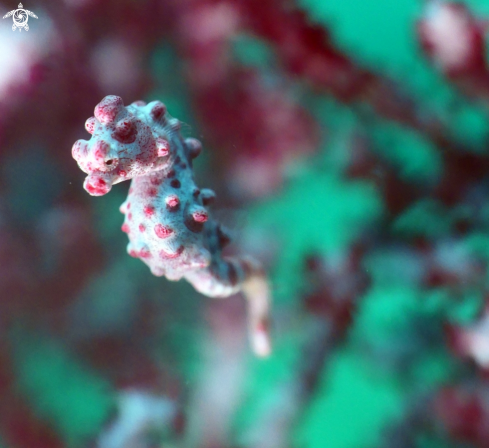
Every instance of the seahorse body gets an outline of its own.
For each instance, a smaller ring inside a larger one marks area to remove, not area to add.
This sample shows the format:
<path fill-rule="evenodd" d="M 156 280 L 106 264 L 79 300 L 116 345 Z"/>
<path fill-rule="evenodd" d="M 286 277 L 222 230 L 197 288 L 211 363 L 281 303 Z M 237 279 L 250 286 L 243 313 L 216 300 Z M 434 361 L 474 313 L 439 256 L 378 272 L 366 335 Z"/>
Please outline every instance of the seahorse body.
<path fill-rule="evenodd" d="M 215 193 L 211 190 L 198 188 L 193 178 L 192 160 L 200 154 L 202 148 L 200 142 L 194 138 L 183 139 L 179 131 L 181 122 L 169 116 L 163 103 L 156 101 L 146 104 L 140 101 L 124 107 L 121 97 L 107 95 L 95 108 L 95 116 L 86 120 L 86 129 L 92 136 L 90 140 L 79 140 L 73 145 L 72 153 L 79 166 L 88 175 L 83 186 L 91 195 L 98 196 L 109 192 L 113 184 L 132 179 L 128 197 L 119 210 L 126 216 L 121 229 L 129 235 L 128 254 L 138 258 L 148 265 L 154 275 L 165 276 L 170 280 L 186 279 L 201 293 L 211 297 L 226 297 L 243 289 L 248 299 L 252 340 L 256 352 L 262 355 L 269 353 L 268 322 L 269 295 L 264 274 L 258 262 L 248 257 L 223 257 L 222 250 L 230 241 L 225 229 L 210 216 L 207 206 L 215 200 Z"/>

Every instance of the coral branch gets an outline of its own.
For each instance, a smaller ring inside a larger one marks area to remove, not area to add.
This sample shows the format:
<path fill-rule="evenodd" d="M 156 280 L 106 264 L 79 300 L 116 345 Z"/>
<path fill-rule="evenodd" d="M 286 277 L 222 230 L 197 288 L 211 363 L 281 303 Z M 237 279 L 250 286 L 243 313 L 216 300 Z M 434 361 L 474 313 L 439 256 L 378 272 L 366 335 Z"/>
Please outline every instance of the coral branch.
<path fill-rule="evenodd" d="M 426 112 L 405 93 L 395 85 L 393 81 L 380 74 L 362 67 L 352 58 L 336 47 L 327 30 L 318 25 L 311 24 L 308 17 L 304 12 L 297 9 L 290 3 L 273 0 L 238 1 L 243 10 L 248 28 L 271 43 L 286 70 L 295 76 L 306 80 L 317 90 L 328 93 L 339 101 L 347 104 L 361 101 L 369 104 L 378 115 L 424 133 L 436 143 L 440 143 L 439 136 L 442 126 L 441 121 L 434 117 L 427 118 Z"/>

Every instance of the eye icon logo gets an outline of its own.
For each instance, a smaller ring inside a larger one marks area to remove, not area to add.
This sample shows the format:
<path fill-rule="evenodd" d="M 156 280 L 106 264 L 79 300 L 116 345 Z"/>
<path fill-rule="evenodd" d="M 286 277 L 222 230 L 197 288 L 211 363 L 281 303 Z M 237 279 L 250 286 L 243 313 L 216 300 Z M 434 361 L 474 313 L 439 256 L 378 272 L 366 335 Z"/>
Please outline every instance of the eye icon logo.
<path fill-rule="evenodd" d="M 22 3 L 19 2 L 18 9 L 11 11 L 4 16 L 3 15 L 3 19 L 7 18 L 12 16 L 13 20 L 13 24 L 12 29 L 14 31 L 18 28 L 21 32 L 23 28 L 27 31 L 29 30 L 28 21 L 28 17 L 30 16 L 37 19 L 38 18 L 35 14 L 28 10 L 24 9 Z"/>

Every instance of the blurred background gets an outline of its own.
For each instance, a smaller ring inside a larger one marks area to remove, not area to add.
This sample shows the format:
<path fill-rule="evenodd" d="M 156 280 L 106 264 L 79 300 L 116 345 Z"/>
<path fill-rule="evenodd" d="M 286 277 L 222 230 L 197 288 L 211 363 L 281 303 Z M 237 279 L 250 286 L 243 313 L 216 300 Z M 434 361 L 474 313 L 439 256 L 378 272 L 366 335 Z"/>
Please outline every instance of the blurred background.
<path fill-rule="evenodd" d="M 13 16 L 0 20 L 0 448 L 410 448 L 489 447 L 489 132 L 489 70 L 486 47 L 489 1 L 473 0 L 460 3 L 413 0 L 26 0 L 23 7 L 39 17 L 28 17 L 29 30 L 12 29 Z M 197 185 L 214 189 L 219 197 L 212 213 L 233 230 L 233 251 L 252 254 L 266 266 L 272 284 L 274 353 L 266 360 L 252 356 L 246 336 L 246 309 L 240 294 L 220 301 L 200 296 L 187 284 L 154 277 L 143 263 L 128 256 L 120 209 L 130 183 L 119 184 L 105 197 L 91 197 L 81 188 L 84 176 L 70 155 L 76 139 L 89 137 L 83 126 L 98 102 L 107 94 L 121 95 L 126 105 L 138 99 L 164 101 L 171 115 L 185 122 L 182 133 L 201 139 L 205 148 L 195 167 Z M 0 0 L 0 17 L 17 8 L 17 0 Z"/>

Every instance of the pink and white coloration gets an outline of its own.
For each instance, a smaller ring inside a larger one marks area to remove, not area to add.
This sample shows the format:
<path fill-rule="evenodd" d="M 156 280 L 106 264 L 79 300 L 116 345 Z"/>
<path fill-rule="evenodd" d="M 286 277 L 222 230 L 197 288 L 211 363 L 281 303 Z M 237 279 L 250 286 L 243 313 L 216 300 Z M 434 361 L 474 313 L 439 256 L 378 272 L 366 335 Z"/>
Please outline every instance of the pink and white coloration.
<path fill-rule="evenodd" d="M 425 17 L 418 23 L 418 30 L 422 47 L 447 76 L 458 76 L 476 72 L 485 68 L 485 26 L 472 16 L 466 6 L 460 3 L 432 0 L 428 2 Z"/>
<path fill-rule="evenodd" d="M 95 107 L 94 116 L 89 118 L 85 124 L 86 130 L 93 136 L 89 141 L 79 140 L 73 145 L 72 154 L 82 171 L 88 174 L 83 187 L 92 195 L 97 196 L 103 195 L 109 192 L 113 184 L 139 176 L 169 168 L 169 140 L 174 132 L 178 130 L 179 122 L 169 117 L 163 104 L 157 100 L 146 105 L 144 102 L 136 102 L 124 108 L 121 97 L 111 95 L 106 97 Z"/>
<path fill-rule="evenodd" d="M 133 178 L 127 199 L 119 209 L 125 216 L 122 229 L 129 237 L 128 253 L 146 263 L 154 275 L 163 276 L 175 281 L 184 278 L 203 294 L 212 297 L 226 297 L 242 290 L 249 303 L 249 324 L 253 348 L 257 354 L 264 356 L 271 352 L 268 327 L 269 293 L 266 278 L 258 262 L 246 257 L 227 258 L 222 255 L 222 250 L 229 242 L 229 238 L 219 224 L 211 218 L 207 206 L 216 198 L 213 191 L 196 187 L 193 176 L 192 160 L 199 155 L 202 148 L 198 140 L 191 138 L 183 139 L 179 132 L 180 122 L 169 117 L 163 104 L 157 100 L 148 104 L 137 102 L 125 107 L 120 96 L 107 96 L 95 107 L 95 116 L 88 119 L 86 125 L 87 131 L 93 135 L 90 141 L 78 140 L 73 147 L 73 155 L 82 170 L 88 174 L 83 187 L 92 195 L 102 195 L 107 193 L 113 184 Z"/>

